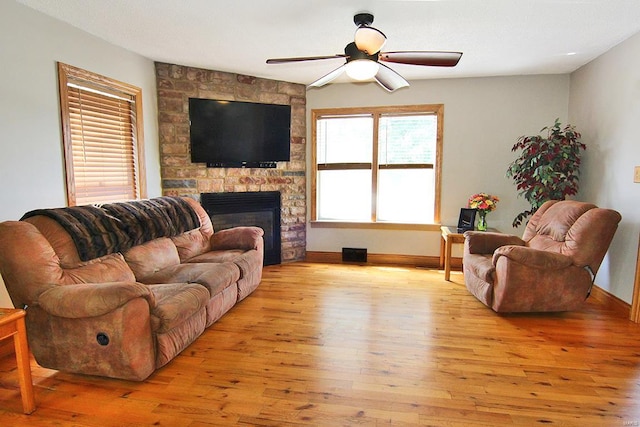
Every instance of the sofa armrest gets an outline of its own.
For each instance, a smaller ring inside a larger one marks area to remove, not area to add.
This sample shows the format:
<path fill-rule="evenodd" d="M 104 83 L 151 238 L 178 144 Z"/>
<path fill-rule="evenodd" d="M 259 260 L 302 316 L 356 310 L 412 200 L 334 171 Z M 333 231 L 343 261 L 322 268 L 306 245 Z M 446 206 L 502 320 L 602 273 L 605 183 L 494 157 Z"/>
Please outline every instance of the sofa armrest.
<path fill-rule="evenodd" d="M 141 297 L 147 300 L 150 308 L 155 307 L 156 303 L 153 295 L 146 285 L 135 282 L 112 282 L 108 283 L 88 284 L 76 284 L 51 287 L 39 295 L 38 304 L 42 309 L 52 315 L 67 318 L 83 318 L 100 316 L 110 312 L 125 304 L 129 301 Z"/>
<path fill-rule="evenodd" d="M 471 254 L 493 254 L 495 250 L 502 246 L 509 245 L 525 246 L 525 242 L 517 236 L 494 232 L 468 231 L 464 233 L 465 239 L 465 249 Z"/>
<path fill-rule="evenodd" d="M 522 247 L 512 247 L 506 246 L 497 250 L 493 257 L 495 265 L 495 279 L 493 287 L 493 296 L 490 305 L 495 312 L 541 312 L 568 311 L 580 308 L 588 296 L 592 285 L 590 273 L 585 269 L 575 265 L 569 257 L 558 253 L 548 252 Z"/>
<path fill-rule="evenodd" d="M 263 244 L 262 240 L 264 233 L 263 229 L 259 227 L 249 226 L 241 226 L 215 232 L 211 237 L 211 250 L 218 250 L 241 249 L 246 250 L 259 249 Z"/>
<path fill-rule="evenodd" d="M 495 250 L 492 261 L 494 266 L 497 265 L 498 259 L 503 256 L 511 260 L 527 266 L 533 268 L 548 270 L 557 270 L 569 267 L 573 264 L 572 258 L 562 254 L 554 252 L 544 251 L 522 246 L 507 245 L 498 248 Z"/>

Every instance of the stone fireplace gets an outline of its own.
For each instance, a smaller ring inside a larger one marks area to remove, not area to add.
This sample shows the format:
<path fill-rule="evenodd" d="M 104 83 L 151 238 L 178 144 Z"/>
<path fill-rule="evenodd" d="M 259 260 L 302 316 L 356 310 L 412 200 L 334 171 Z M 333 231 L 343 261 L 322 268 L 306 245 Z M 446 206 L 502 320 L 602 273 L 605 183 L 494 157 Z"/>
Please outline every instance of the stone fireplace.
<path fill-rule="evenodd" d="M 304 85 L 217 71 L 164 63 L 156 63 L 156 72 L 162 189 L 164 195 L 188 196 L 198 199 L 205 193 L 279 192 L 281 201 L 280 218 L 281 262 L 304 260 L 306 255 L 306 92 Z M 291 105 L 292 111 L 291 128 L 291 159 L 287 162 L 278 162 L 277 167 L 273 169 L 243 168 L 207 168 L 205 163 L 192 163 L 190 158 L 189 119 L 188 105 L 190 97 L 236 101 L 242 101 Z"/>

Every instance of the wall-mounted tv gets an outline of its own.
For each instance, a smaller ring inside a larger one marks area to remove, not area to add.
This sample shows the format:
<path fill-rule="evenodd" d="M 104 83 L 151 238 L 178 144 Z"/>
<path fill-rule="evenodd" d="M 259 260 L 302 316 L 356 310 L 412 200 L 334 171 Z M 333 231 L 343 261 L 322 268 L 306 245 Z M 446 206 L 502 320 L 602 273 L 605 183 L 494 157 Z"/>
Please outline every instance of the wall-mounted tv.
<path fill-rule="evenodd" d="M 289 105 L 268 104 L 245 102 L 190 98 L 189 104 L 191 159 L 195 163 L 206 163 L 208 167 L 259 167 L 263 168 L 276 167 L 276 161 L 290 161 L 290 143 L 291 109 Z"/>

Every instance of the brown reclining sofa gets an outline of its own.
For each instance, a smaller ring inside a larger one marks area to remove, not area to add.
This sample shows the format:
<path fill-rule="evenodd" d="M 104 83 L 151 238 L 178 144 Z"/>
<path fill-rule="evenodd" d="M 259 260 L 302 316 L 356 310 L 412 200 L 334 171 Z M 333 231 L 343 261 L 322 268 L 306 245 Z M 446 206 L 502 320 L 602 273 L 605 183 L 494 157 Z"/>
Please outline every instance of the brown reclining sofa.
<path fill-rule="evenodd" d="M 152 199 L 101 205 L 36 210 L 28 213 L 19 221 L 0 222 L 0 271 L 15 308 L 25 308 L 29 344 L 37 362 L 42 366 L 67 372 L 141 381 L 175 357 L 232 307 L 255 290 L 261 281 L 264 255 L 263 230 L 257 227 L 238 227 L 214 232 L 210 218 L 201 205 L 193 199 L 180 197 L 161 197 Z"/>

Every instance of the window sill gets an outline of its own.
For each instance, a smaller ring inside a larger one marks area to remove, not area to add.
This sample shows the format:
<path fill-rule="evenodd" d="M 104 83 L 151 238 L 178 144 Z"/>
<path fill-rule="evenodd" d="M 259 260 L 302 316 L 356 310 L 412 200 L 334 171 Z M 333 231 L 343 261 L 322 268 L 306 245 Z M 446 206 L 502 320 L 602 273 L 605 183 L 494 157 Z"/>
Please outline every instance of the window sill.
<path fill-rule="evenodd" d="M 431 231 L 435 231 L 440 232 L 440 224 L 412 224 L 406 223 L 358 222 L 332 221 L 311 221 L 310 224 L 311 228 L 325 228 L 358 229 L 398 230 L 408 230 Z"/>

